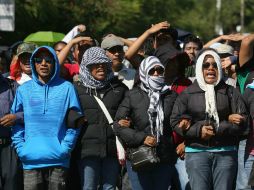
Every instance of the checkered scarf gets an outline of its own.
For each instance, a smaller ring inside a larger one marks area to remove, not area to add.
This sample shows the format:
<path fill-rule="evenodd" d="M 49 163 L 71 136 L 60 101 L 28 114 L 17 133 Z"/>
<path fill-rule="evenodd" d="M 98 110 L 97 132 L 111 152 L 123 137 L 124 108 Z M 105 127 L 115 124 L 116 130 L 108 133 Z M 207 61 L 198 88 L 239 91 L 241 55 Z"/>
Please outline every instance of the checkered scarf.
<path fill-rule="evenodd" d="M 161 98 L 161 94 L 164 94 L 170 88 L 165 84 L 164 80 L 164 76 L 159 76 L 157 77 L 151 76 L 148 74 L 151 69 L 156 66 L 159 66 L 165 69 L 158 58 L 154 56 L 150 56 L 145 59 L 142 62 L 140 66 L 139 71 L 141 83 L 141 89 L 146 92 L 147 92 L 150 99 L 150 105 L 149 103 L 148 113 L 151 129 L 151 134 L 155 136 L 157 140 L 158 143 L 161 135 L 163 135 L 163 129 L 164 113 Z"/>
<path fill-rule="evenodd" d="M 112 62 L 107 56 L 105 50 L 101 49 L 103 48 L 96 47 L 92 47 L 88 49 L 87 49 L 84 54 L 81 61 L 79 73 L 80 73 L 80 79 L 84 86 L 85 86 L 91 89 L 101 89 L 108 85 L 114 76 L 113 72 L 112 71 Z M 99 64 L 101 63 L 106 64 L 107 66 L 107 75 L 105 80 L 101 81 L 97 80 L 92 76 L 90 71 L 88 67 L 86 66 L 94 64 Z"/>

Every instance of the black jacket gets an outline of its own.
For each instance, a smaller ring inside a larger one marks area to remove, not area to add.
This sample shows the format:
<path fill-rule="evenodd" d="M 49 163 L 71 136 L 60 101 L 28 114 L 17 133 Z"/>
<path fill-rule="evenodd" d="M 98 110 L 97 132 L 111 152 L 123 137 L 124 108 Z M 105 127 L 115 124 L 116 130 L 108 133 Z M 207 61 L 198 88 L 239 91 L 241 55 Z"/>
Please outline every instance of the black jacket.
<path fill-rule="evenodd" d="M 15 95 L 18 84 L 14 81 L 10 79 L 6 78 L 3 77 L 1 73 L 0 76 L 0 118 L 1 118 L 5 115 L 10 113 L 11 108 Z M 0 127 L 0 137 L 5 137 L 10 138 L 11 136 L 11 128 L 9 127 L 3 127 L 1 124 Z M 19 112 L 15 114 L 17 118 L 16 122 L 23 124 L 23 112 Z"/>
<path fill-rule="evenodd" d="M 138 87 L 135 88 L 127 92 L 123 101 L 119 107 L 115 119 L 116 121 L 114 124 L 115 129 L 117 134 L 122 140 L 124 144 L 127 148 L 136 147 L 142 145 L 146 137 L 147 136 L 151 135 L 150 124 L 148 115 L 147 111 L 149 106 L 150 101 L 147 93 L 142 90 Z M 172 131 L 170 125 L 170 117 L 177 94 L 172 91 L 168 91 L 168 93 L 162 95 L 164 115 L 164 126 L 163 135 L 160 139 L 160 143 L 157 149 L 159 157 L 160 157 L 161 161 L 169 162 L 175 159 L 175 148 L 172 142 Z M 124 117 L 128 117 L 132 120 L 132 124 L 130 128 L 126 127 L 122 127 L 116 122 L 120 120 L 126 118 Z"/>
<path fill-rule="evenodd" d="M 83 86 L 81 82 L 78 82 L 74 84 L 76 88 L 84 114 L 87 120 L 87 124 L 83 128 L 80 136 L 80 140 L 77 145 L 81 155 L 80 159 L 91 156 L 94 156 L 102 158 L 107 157 L 116 157 L 117 150 L 116 149 L 115 135 L 111 127 L 108 123 L 108 121 L 102 110 L 93 96 L 97 94 L 97 96 L 102 100 L 109 112 L 112 118 L 114 118 L 119 105 L 123 99 L 125 92 L 128 88 L 117 79 L 113 79 L 110 85 L 109 85 L 103 89 L 95 91 L 87 88 Z"/>
<path fill-rule="evenodd" d="M 249 112 L 251 117 L 249 118 L 251 119 L 250 130 L 251 131 L 250 134 L 249 138 L 247 142 L 248 145 L 245 147 L 249 147 L 250 149 L 246 150 L 249 152 L 253 150 L 251 150 L 252 147 L 254 147 L 253 135 L 254 135 L 253 127 L 254 127 L 253 125 L 254 123 L 253 124 L 254 118 L 254 90 L 250 88 L 246 88 L 244 92 L 244 93 L 243 97 L 246 104 L 246 106 Z M 254 175 L 254 170 L 253 173 Z M 254 169 L 254 166 L 253 167 Z"/>
<path fill-rule="evenodd" d="M 233 88 L 233 87 L 221 82 L 215 87 L 216 101 L 217 105 L 217 109 L 220 121 L 218 130 L 213 138 L 207 141 L 201 139 L 201 129 L 204 124 L 206 119 L 205 108 L 205 92 L 201 89 L 196 80 L 192 85 L 187 88 L 177 99 L 171 117 L 171 124 L 176 132 L 181 135 L 185 138 L 185 143 L 187 146 L 198 147 L 204 147 L 202 148 L 212 147 L 227 146 L 238 145 L 239 138 L 243 135 L 247 135 L 249 131 L 249 126 L 246 107 L 241 96 L 238 91 Z M 246 118 L 244 122 L 240 124 L 240 126 L 233 124 L 228 121 L 228 116 L 233 113 L 237 113 L 242 115 Z M 191 119 L 191 125 L 189 129 L 185 132 L 178 128 L 179 123 L 182 118 L 187 118 Z"/>

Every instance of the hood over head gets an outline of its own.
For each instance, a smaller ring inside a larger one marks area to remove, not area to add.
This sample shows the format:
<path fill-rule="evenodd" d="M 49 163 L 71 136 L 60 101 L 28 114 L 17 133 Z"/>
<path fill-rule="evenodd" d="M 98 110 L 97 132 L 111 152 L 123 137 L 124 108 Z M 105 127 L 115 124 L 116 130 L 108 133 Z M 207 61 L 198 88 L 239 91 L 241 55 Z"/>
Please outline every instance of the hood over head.
<path fill-rule="evenodd" d="M 33 52 L 31 57 L 30 60 L 30 65 L 32 69 L 32 79 L 38 83 L 40 84 L 44 84 L 38 79 L 38 74 L 36 70 L 35 65 L 34 59 L 38 53 L 42 51 L 46 51 L 50 53 L 54 60 L 54 73 L 52 73 L 50 80 L 46 83 L 48 84 L 55 80 L 55 79 L 59 78 L 60 72 L 60 67 L 58 58 L 53 48 L 52 48 L 48 46 L 42 46 L 40 47 L 39 47 Z"/>

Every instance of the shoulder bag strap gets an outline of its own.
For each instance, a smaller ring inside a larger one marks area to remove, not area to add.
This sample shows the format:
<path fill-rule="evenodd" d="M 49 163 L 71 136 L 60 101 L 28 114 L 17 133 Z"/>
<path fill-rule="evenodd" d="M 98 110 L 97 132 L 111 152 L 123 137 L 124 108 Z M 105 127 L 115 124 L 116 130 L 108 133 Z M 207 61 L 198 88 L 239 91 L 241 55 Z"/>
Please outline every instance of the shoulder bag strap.
<path fill-rule="evenodd" d="M 94 97 L 98 103 L 106 117 L 108 121 L 112 128 L 113 129 L 112 123 L 113 125 L 113 120 L 107 109 L 105 105 L 98 97 L 94 96 Z"/>
<path fill-rule="evenodd" d="M 118 159 L 121 165 L 124 165 L 125 163 L 125 151 L 123 147 L 123 146 L 119 140 L 117 136 L 116 137 L 116 143 L 117 151 Z M 113 120 L 107 109 L 105 105 L 99 98 L 94 95 L 95 100 L 96 100 L 101 108 L 107 119 L 109 123 L 113 130 L 114 132 L 113 125 Z"/>

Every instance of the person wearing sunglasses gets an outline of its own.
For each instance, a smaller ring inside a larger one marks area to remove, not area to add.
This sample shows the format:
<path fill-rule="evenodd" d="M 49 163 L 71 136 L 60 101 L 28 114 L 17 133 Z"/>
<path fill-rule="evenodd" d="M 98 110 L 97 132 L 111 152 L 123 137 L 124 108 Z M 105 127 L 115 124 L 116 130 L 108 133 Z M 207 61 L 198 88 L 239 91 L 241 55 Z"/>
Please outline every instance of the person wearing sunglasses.
<path fill-rule="evenodd" d="M 30 63 L 32 71 L 32 80 L 28 81 L 18 88 L 12 107 L 12 113 L 24 112 L 24 125 L 15 124 L 12 128 L 12 136 L 13 144 L 20 159 L 23 165 L 24 181 L 24 189 L 51 189 L 60 190 L 65 189 L 66 183 L 66 176 L 69 165 L 71 151 L 74 147 L 77 138 L 79 134 L 80 128 L 76 122 L 82 115 L 77 95 L 72 84 L 64 80 L 59 77 L 60 67 L 55 51 L 51 47 L 43 46 L 36 49 L 31 56 Z M 71 112 L 73 109 L 75 113 L 72 118 L 73 122 L 68 123 L 67 118 Z"/>
<path fill-rule="evenodd" d="M 126 166 L 132 189 L 139 190 L 143 189 L 147 190 L 158 189 L 165 190 L 170 188 L 174 169 L 174 165 L 176 158 L 175 148 L 172 142 L 172 131 L 169 120 L 177 94 L 176 92 L 170 90 L 166 84 L 164 76 L 165 72 L 165 67 L 156 56 L 149 56 L 142 61 L 139 70 L 139 74 L 141 82 L 140 85 L 127 92 L 124 99 L 118 109 L 116 114 L 114 126 L 118 135 L 126 146 L 126 148 L 136 148 L 142 145 L 151 146 L 156 148 L 160 162 L 153 168 L 147 169 L 143 167 L 144 171 L 134 171 L 129 160 L 127 160 Z"/>
<path fill-rule="evenodd" d="M 29 61 L 33 51 L 37 48 L 37 45 L 33 43 L 23 42 L 25 43 L 20 44 L 17 49 L 17 61 L 10 66 L 10 78 L 17 81 L 18 84 L 21 85 L 27 81 L 31 80 L 32 71 L 31 70 L 30 63 Z"/>
<path fill-rule="evenodd" d="M 240 94 L 233 87 L 226 84 L 222 79 L 222 68 L 219 55 L 214 49 L 204 49 L 199 54 L 196 65 L 196 79 L 192 85 L 179 95 L 176 101 L 171 118 L 171 124 L 176 132 L 180 135 L 184 137 L 186 146 L 185 151 L 186 168 L 189 178 L 191 189 L 200 190 L 206 189 L 223 190 L 233 189 L 237 170 L 237 147 L 240 137 L 247 135 L 249 131 L 247 115 L 247 111 Z M 190 125 L 178 125 L 181 121 L 188 119 Z"/>

